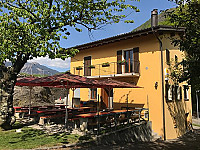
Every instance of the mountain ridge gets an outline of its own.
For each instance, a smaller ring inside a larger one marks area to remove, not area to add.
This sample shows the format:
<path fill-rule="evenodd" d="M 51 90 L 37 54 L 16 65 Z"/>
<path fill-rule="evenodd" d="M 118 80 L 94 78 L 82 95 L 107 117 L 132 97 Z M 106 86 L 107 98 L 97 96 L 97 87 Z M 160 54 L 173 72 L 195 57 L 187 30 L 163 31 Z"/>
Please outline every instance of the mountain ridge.
<path fill-rule="evenodd" d="M 159 13 L 158 16 L 158 25 L 171 25 L 166 16 L 166 12 L 164 11 L 161 11 L 160 15 Z M 151 27 L 151 18 L 144 23 L 138 27 L 132 30 L 133 32 L 136 31 L 146 29 Z M 171 12 L 175 10 L 177 8 L 173 8 L 166 10 L 167 12 Z"/>
<path fill-rule="evenodd" d="M 21 70 L 20 73 L 23 73 L 33 75 L 40 75 L 45 76 L 45 75 L 49 76 L 60 73 L 59 71 L 49 68 L 36 62 L 27 62 Z M 6 62 L 5 64 L 6 66 L 10 66 L 12 65 L 11 62 Z"/>

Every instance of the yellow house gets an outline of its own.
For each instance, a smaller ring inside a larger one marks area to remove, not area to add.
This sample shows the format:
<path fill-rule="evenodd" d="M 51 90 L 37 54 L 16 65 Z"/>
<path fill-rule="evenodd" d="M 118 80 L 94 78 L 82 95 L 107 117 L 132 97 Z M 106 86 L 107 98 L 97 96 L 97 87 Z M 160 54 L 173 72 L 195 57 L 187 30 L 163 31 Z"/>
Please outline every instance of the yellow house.
<path fill-rule="evenodd" d="M 97 79 L 112 78 L 116 80 L 128 82 L 143 87 L 143 88 L 128 89 L 124 88 L 120 89 L 113 89 L 109 92 L 105 89 L 76 89 L 75 92 L 74 97 L 80 97 L 81 101 L 96 100 L 97 98 L 97 92 L 101 97 L 108 108 L 115 108 L 115 103 L 125 103 L 128 98 L 128 103 L 139 104 L 144 104 L 144 108 L 149 108 L 149 118 L 152 123 L 152 130 L 164 139 L 171 139 L 176 138 L 184 134 L 187 129 L 187 122 L 191 120 L 191 88 L 185 83 L 175 83 L 169 76 L 169 66 L 167 62 L 173 59 L 177 62 L 183 61 L 184 53 L 180 51 L 178 47 L 175 47 L 171 44 L 170 37 L 177 37 L 184 32 L 184 28 L 174 28 L 170 26 L 158 26 L 156 22 L 157 16 L 157 12 L 155 9 L 152 13 L 152 27 L 147 29 L 131 32 L 85 44 L 75 47 L 75 48 L 79 49 L 79 53 L 75 57 L 71 59 L 71 66 L 70 73 Z M 110 95 L 111 99 L 108 99 L 108 95 Z"/>

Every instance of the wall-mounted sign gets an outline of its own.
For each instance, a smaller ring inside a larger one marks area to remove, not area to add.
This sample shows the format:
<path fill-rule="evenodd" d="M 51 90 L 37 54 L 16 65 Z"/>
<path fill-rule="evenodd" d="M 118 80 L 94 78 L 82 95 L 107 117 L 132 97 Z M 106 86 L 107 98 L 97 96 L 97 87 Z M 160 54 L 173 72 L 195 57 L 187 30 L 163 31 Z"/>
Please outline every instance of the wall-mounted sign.
<path fill-rule="evenodd" d="M 164 70 L 165 78 L 165 80 L 169 80 L 169 71 L 166 67 Z"/>

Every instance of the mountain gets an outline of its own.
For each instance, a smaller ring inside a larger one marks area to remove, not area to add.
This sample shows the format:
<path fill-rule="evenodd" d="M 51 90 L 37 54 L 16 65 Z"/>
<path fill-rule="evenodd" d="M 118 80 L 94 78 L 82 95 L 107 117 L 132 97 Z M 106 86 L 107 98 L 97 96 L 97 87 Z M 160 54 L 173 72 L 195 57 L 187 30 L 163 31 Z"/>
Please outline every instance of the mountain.
<path fill-rule="evenodd" d="M 162 11 L 158 16 L 158 25 L 169 25 L 170 27 L 171 23 L 170 25 L 169 21 L 167 21 L 167 19 L 165 15 L 166 15 L 165 11 Z M 150 19 L 138 27 L 133 30 L 134 31 L 136 31 L 146 29 L 151 27 L 151 17 Z M 175 8 L 170 8 L 172 9 L 167 10 L 167 12 L 170 12 L 175 10 Z"/>
<path fill-rule="evenodd" d="M 48 76 L 53 75 L 59 73 L 58 71 L 51 69 L 45 66 L 38 64 L 40 63 L 34 62 L 32 63 L 26 63 L 20 72 L 23 73 L 29 74 L 33 74 L 48 75 Z"/>
<path fill-rule="evenodd" d="M 45 75 L 49 76 L 52 75 L 59 73 L 58 71 L 51 69 L 45 66 L 41 65 L 40 64 L 36 62 L 31 62 L 33 63 L 26 63 L 22 69 L 21 69 L 20 73 L 30 74 Z M 6 62 L 5 65 L 7 66 L 11 66 L 11 62 Z"/>

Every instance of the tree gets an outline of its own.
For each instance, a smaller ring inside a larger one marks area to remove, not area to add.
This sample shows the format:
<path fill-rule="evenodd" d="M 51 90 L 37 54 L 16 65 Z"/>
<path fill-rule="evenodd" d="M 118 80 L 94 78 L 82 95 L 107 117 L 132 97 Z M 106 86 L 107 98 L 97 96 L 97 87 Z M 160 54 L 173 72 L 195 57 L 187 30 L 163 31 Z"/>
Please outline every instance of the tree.
<path fill-rule="evenodd" d="M 200 17 L 199 19 L 200 13 L 200 1 L 198 0 L 175 0 L 177 4 L 177 8 L 172 11 L 167 11 L 168 21 L 169 19 L 170 24 L 176 27 L 185 27 L 185 33 L 181 35 L 180 34 L 180 39 L 172 39 L 172 40 L 175 46 L 176 45 L 180 46 L 181 51 L 184 51 L 186 54 L 186 59 L 181 62 L 183 70 L 182 75 L 179 79 L 179 82 L 186 81 L 187 81 L 191 84 L 192 84 L 195 89 L 200 89 L 200 37 Z"/>
<path fill-rule="evenodd" d="M 98 29 L 106 24 L 118 23 L 120 20 L 124 20 L 126 17 L 122 11 L 129 8 L 132 11 L 139 11 L 136 7 L 129 4 L 123 0 L 117 0 L 113 1 L 105 0 L 1 0 L 0 3 L 0 54 L 0 86 L 1 90 L 0 95 L 0 126 L 5 129 L 10 128 L 15 119 L 13 116 L 13 92 L 17 77 L 21 69 L 28 60 L 36 57 L 49 56 L 50 59 L 59 58 L 64 59 L 75 55 L 78 51 L 74 49 L 66 50 L 60 46 L 60 41 L 61 37 L 67 39 L 67 36 L 70 35 L 69 27 L 72 27 L 81 33 L 81 27 L 86 27 L 89 31 Z M 6 67 L 4 63 L 8 60 L 13 63 L 11 67 Z M 127 21 L 125 20 L 126 23 L 132 23 L 132 20 Z"/>

